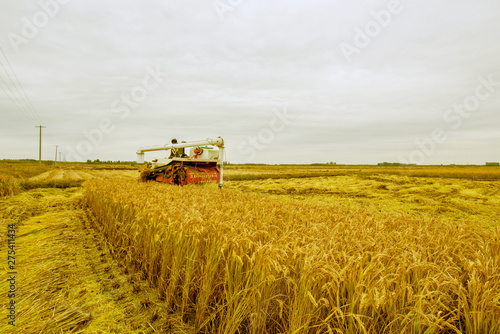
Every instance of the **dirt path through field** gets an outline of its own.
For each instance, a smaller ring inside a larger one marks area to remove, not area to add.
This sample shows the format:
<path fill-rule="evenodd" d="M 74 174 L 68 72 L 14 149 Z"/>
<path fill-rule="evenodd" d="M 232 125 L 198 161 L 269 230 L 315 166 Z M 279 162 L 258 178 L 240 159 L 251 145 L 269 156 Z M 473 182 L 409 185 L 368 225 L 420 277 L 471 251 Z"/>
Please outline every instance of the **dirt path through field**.
<path fill-rule="evenodd" d="M 129 274 L 132 270 L 122 266 L 111 256 L 102 236 L 94 231 L 92 218 L 79 206 L 82 188 L 56 189 L 49 188 L 28 191 L 19 195 L 0 199 L 0 218 L 2 229 L 0 237 L 0 251 L 7 267 L 7 232 L 8 224 L 17 224 L 15 243 L 16 259 L 16 318 L 15 327 L 8 325 L 6 315 L 7 304 L 11 300 L 1 297 L 1 312 L 0 333 L 60 333 L 65 332 L 88 333 L 140 333 L 165 332 L 167 313 L 157 295 L 140 276 Z M 9 289 L 5 270 L 0 277 L 0 293 L 6 297 Z M 62 173 L 58 173 L 64 177 L 75 177 Z"/>

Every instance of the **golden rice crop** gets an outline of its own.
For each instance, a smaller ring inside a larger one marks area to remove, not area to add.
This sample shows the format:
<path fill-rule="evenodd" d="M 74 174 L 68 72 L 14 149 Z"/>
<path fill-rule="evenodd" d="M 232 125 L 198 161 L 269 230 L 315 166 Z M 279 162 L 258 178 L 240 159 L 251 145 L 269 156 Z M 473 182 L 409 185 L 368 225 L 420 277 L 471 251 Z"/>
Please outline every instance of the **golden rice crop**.
<path fill-rule="evenodd" d="M 277 166 L 265 165 L 226 165 L 224 175 L 227 180 L 235 181 L 244 180 L 297 178 L 305 178 L 327 176 L 356 175 L 366 175 L 379 174 L 396 175 L 416 177 L 459 178 L 473 180 L 496 180 L 500 179 L 500 167 L 478 166 L 374 166 L 366 166 L 322 165 L 281 165 Z"/>
<path fill-rule="evenodd" d="M 113 253 L 146 274 L 151 284 L 157 287 L 169 311 L 181 316 L 198 333 L 500 333 L 500 229 L 469 223 L 452 223 L 441 220 L 394 214 L 386 214 L 325 204 L 273 199 L 260 195 L 197 185 L 180 187 L 154 183 L 141 183 L 128 179 L 86 181 L 84 203 L 93 211 L 98 228 L 107 238 Z"/>
<path fill-rule="evenodd" d="M 18 180 L 13 177 L 0 174 L 0 197 L 6 196 L 15 195 L 21 192 L 21 188 Z"/>
<path fill-rule="evenodd" d="M 227 181 L 228 187 L 237 189 L 247 192 L 257 192 L 276 197 L 289 197 L 306 201 L 311 201 L 333 203 L 338 206 L 342 205 L 348 207 L 361 207 L 379 211 L 444 218 L 453 221 L 459 221 L 489 223 L 496 226 L 500 219 L 500 182 L 496 180 L 480 181 L 463 178 L 457 179 L 444 178 L 412 177 L 398 175 L 376 174 L 352 174 L 345 176 L 255 180 L 241 181 Z"/>
<path fill-rule="evenodd" d="M 21 181 L 26 178 L 42 173 L 48 170 L 48 167 L 44 165 L 41 168 L 38 164 L 30 163 L 10 163 L 0 162 L 0 197 L 7 196 L 15 195 L 23 191 L 23 185 Z"/>
<path fill-rule="evenodd" d="M 29 178 L 44 172 L 50 170 L 50 166 L 49 166 L 44 163 L 41 167 L 38 163 L 30 162 L 6 162 L 0 161 L 0 174 L 4 175 L 8 175 L 20 179 L 25 178 Z"/>

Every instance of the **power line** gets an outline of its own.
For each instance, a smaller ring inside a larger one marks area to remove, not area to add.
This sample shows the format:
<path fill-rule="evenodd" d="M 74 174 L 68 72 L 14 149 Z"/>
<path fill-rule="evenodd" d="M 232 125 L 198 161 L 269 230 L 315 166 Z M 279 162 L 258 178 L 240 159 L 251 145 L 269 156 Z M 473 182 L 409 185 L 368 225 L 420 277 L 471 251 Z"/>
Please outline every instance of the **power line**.
<path fill-rule="evenodd" d="M 17 91 L 19 95 L 24 101 L 26 105 L 29 112 L 31 112 L 35 119 L 40 120 L 37 115 L 34 107 L 26 93 L 18 78 L 9 61 L 2 48 L 0 46 L 0 50 L 6 62 L 10 69 L 10 71 L 16 80 L 16 81 L 13 80 L 9 72 L 5 67 L 3 63 L 0 62 L 5 72 L 13 84 L 14 87 Z M 31 111 L 29 110 L 30 108 L 31 106 Z M 16 84 L 17 81 L 17 86 Z"/>
<path fill-rule="evenodd" d="M 40 118 L 39 118 L 35 109 L 18 78 L 9 61 L 2 48 L 0 46 L 0 50 L 7 64 L 10 69 L 10 71 L 15 79 L 14 81 L 8 70 L 5 68 L 4 64 L 0 61 L 2 67 L 9 78 L 18 94 L 24 102 L 26 107 L 26 110 L 30 117 L 38 123 L 41 123 Z M 6 84 L 6 86 L 10 89 L 8 85 L 3 78 L 2 79 Z M 17 81 L 17 86 L 16 84 Z"/>
<path fill-rule="evenodd" d="M 5 94 L 9 99 L 15 105 L 24 113 L 26 117 L 30 119 L 33 124 L 33 125 L 37 123 L 38 123 L 35 118 L 31 115 L 24 105 L 19 101 L 6 82 L 5 82 L 4 78 L 0 76 L 2 80 L 6 87 L 6 89 L 2 86 L 0 84 L 0 88 L 4 91 Z"/>
<path fill-rule="evenodd" d="M 18 85 L 23 93 L 24 97 L 24 100 L 28 102 L 28 103 L 31 108 L 33 114 L 40 122 L 40 118 L 38 116 L 34 107 L 26 93 L 18 78 L 11 65 L 2 48 L 0 46 L 0 51 L 1 51 L 12 73 L 15 78 Z"/>

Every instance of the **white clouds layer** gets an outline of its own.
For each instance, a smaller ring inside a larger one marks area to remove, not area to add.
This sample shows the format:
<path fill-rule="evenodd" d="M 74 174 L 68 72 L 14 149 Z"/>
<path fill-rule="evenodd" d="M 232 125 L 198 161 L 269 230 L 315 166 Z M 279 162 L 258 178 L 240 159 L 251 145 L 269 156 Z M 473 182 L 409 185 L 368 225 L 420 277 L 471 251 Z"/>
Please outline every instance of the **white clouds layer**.
<path fill-rule="evenodd" d="M 57 13 L 25 43 L 12 46 L 12 33 L 22 37 L 25 22 L 44 9 L 39 5 L 57 2 L 50 0 L 16 2 L 1 0 L 0 43 L 42 122 L 46 125 L 43 159 L 52 159 L 54 145 L 75 149 L 88 138 L 83 134 L 98 128 L 103 119 L 111 119 L 114 128 L 86 153 L 80 155 L 83 159 L 134 160 L 136 147 L 166 143 L 172 138 L 191 140 L 221 135 L 226 139 L 228 160 L 237 162 L 300 163 L 335 161 L 342 163 L 375 163 L 383 161 L 397 161 L 418 149 L 417 141 L 425 140 L 438 127 L 447 132 L 447 139 L 424 157 L 423 163 L 481 163 L 499 160 L 500 87 L 455 128 L 443 118 L 446 111 L 473 94 L 480 78 L 491 76 L 500 83 L 500 45 L 498 41 L 500 3 L 487 0 L 473 2 L 444 0 L 436 1 L 399 1 L 400 13 L 391 17 L 390 23 L 369 39 L 370 43 L 347 60 L 339 46 L 343 43 L 355 44 L 357 31 L 365 29 L 374 19 L 374 14 L 388 9 L 392 1 L 277 1 L 270 3 L 247 0 L 225 14 L 221 21 L 211 1 L 164 2 L 160 1 L 61 1 Z M 37 158 L 38 135 L 35 121 L 25 116 L 7 96 L 5 83 L 0 82 L 0 158 Z M 113 104 L 142 84 L 148 68 L 158 67 L 168 73 L 162 83 L 135 106 L 124 120 L 113 110 Z M 285 108 L 296 117 L 260 149 L 255 149 L 255 158 L 249 160 L 250 141 L 270 125 L 276 111 Z M 2 79 L 7 76 L 0 66 Z"/>

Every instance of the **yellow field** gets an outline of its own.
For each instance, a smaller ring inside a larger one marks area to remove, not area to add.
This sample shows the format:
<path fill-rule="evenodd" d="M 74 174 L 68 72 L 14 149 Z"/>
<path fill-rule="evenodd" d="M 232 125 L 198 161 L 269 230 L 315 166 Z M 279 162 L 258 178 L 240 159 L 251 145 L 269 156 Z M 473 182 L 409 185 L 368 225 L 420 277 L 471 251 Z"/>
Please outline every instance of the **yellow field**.
<path fill-rule="evenodd" d="M 306 166 L 299 165 L 273 166 L 236 166 L 230 165 L 225 167 L 225 177 L 229 180 L 245 180 L 269 178 L 305 178 L 323 176 L 356 175 L 358 174 L 365 175 L 396 175 L 414 177 L 441 178 L 464 178 L 472 180 L 500 180 L 500 167 L 472 166 L 468 167 L 460 166 L 430 166 L 408 167 L 361 166 L 312 165 Z"/>
<path fill-rule="evenodd" d="M 36 163 L 14 162 L 0 162 L 0 197 L 5 196 L 18 194 L 24 190 L 39 188 L 65 188 L 79 186 L 83 182 L 92 178 L 110 178 L 127 175 L 133 177 L 137 176 L 137 168 L 132 166 L 122 165 L 100 165 L 78 164 L 69 164 L 55 168 L 52 164 L 43 163 L 41 167 Z"/>
<path fill-rule="evenodd" d="M 39 184 L 79 185 L 86 180 L 83 188 L 25 190 L 17 195 L 0 198 L 3 221 L 18 221 L 25 257 L 46 247 L 29 239 L 56 240 L 61 250 L 74 244 L 73 250 L 45 256 L 39 267 L 23 267 L 25 279 L 18 279 L 31 289 L 19 314 L 19 333 L 69 331 L 88 333 L 146 333 L 161 332 L 184 333 L 499 333 L 500 329 L 500 168 L 472 167 L 421 167 L 417 168 L 322 166 L 228 166 L 226 187 L 222 191 L 211 185 L 172 186 L 155 183 L 138 183 L 136 169 L 94 169 L 84 166 L 48 171 L 27 181 Z M 37 271 L 52 268 L 61 288 L 44 294 L 36 289 Z M 65 226 L 77 232 L 82 224 L 99 238 L 87 239 L 75 235 L 67 242 L 53 234 Z M 98 267 L 80 252 L 100 253 L 112 255 L 92 274 L 84 266 Z M 113 300 L 95 313 L 96 301 Z M 49 316 L 56 302 L 68 306 Z M 43 330 L 34 323 L 41 316 L 46 324 Z M 60 268 L 62 262 L 84 267 Z M 62 209 L 60 216 L 50 213 Z M 109 281 L 104 285 L 91 283 Z M 55 295 L 53 304 L 47 300 Z"/>
<path fill-rule="evenodd" d="M 18 224 L 16 237 L 17 285 L 16 289 L 17 319 L 15 327 L 7 325 L 6 311 L 8 300 L 7 270 L 3 270 L 0 275 L 0 282 L 2 317 L 0 324 L 0 333 L 152 333 L 149 323 L 155 318 L 155 328 L 161 332 L 165 332 L 176 318 L 170 319 L 167 313 L 163 312 L 158 295 L 138 273 L 129 272 L 126 266 L 116 261 L 111 255 L 105 239 L 92 228 L 92 221 L 80 204 L 81 198 L 81 188 L 56 189 L 44 188 L 27 191 L 19 195 L 0 199 L 0 219 L 2 223 L 2 233 L 0 237 L 2 258 L 7 259 L 6 235 L 7 225 L 13 223 Z M 6 268 L 7 262 L 2 262 L 2 268 Z"/>
<path fill-rule="evenodd" d="M 257 192 L 284 198 L 293 198 L 308 201 L 324 202 L 351 208 L 368 208 L 380 212 L 392 212 L 432 218 L 446 218 L 451 221 L 478 222 L 497 224 L 500 220 L 500 181 L 474 181 L 466 179 L 412 177 L 397 175 L 352 174 L 333 177 L 274 179 L 228 182 L 228 187 L 234 188 L 247 192 Z"/>

